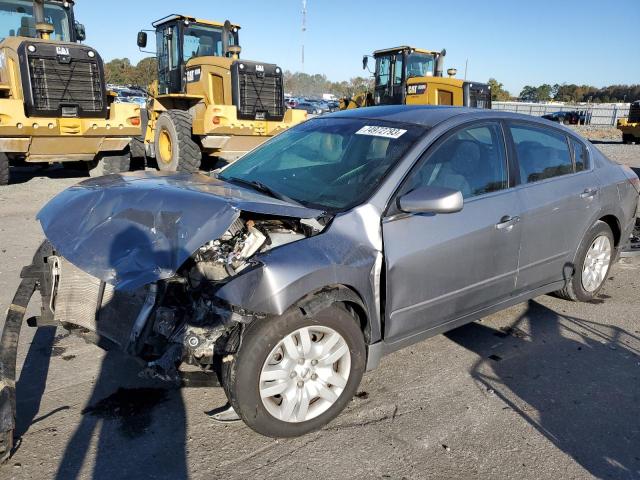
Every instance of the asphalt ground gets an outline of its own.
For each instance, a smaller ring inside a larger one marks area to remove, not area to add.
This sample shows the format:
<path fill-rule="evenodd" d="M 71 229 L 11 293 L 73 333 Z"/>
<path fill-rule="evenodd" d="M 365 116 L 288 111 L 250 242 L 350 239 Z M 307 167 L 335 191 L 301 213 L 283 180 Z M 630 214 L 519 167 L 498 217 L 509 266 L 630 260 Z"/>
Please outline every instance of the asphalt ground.
<path fill-rule="evenodd" d="M 582 479 L 589 478 L 640 479 L 640 260 L 623 260 L 612 269 L 607 285 L 598 299 L 589 304 L 571 303 L 546 295 L 385 357 L 379 369 L 365 375 L 358 394 L 341 415 L 323 430 L 298 439 L 274 440 L 257 435 L 242 423 L 218 424 L 205 414 L 227 403 L 221 388 L 175 389 L 137 378 L 140 365 L 117 353 L 106 353 L 58 328 L 24 329 L 20 342 L 19 357 L 17 448 L 11 460 L 0 468 L 0 478 L 193 479 L 331 478 Z M 19 281 L 19 273 L 43 238 L 35 215 L 47 200 L 82 177 L 58 168 L 16 170 L 16 183 L 0 189 L 0 312 L 5 313 Z M 614 138 L 597 145 L 613 159 L 640 168 L 640 146 L 623 146 Z M 37 313 L 34 300 L 27 315 Z"/>

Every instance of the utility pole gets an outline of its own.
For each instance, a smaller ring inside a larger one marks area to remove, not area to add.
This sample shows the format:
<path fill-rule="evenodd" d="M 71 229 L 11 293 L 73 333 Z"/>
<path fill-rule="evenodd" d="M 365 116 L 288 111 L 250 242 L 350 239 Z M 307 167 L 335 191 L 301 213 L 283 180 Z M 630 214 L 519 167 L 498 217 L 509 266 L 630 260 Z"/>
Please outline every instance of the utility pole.
<path fill-rule="evenodd" d="M 306 28 L 307 5 L 307 0 L 302 0 L 302 38 L 301 57 L 302 71 L 304 74 L 305 68 L 304 69 L 305 56 L 305 46 L 304 44 Z"/>

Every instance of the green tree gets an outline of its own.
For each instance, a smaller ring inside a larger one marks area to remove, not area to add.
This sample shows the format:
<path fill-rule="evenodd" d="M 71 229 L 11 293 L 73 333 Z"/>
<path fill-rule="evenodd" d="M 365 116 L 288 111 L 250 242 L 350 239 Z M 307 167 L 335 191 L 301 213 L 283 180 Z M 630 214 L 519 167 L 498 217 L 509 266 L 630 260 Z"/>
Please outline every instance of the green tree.
<path fill-rule="evenodd" d="M 133 76 L 134 68 L 128 58 L 123 58 L 119 59 L 114 59 L 104 65 L 106 82 L 114 84 L 123 85 L 131 83 Z"/>
<path fill-rule="evenodd" d="M 507 101 L 511 99 L 511 94 L 504 88 L 502 83 L 498 82 L 495 78 L 490 78 L 487 82 L 491 90 L 492 98 L 493 101 Z"/>

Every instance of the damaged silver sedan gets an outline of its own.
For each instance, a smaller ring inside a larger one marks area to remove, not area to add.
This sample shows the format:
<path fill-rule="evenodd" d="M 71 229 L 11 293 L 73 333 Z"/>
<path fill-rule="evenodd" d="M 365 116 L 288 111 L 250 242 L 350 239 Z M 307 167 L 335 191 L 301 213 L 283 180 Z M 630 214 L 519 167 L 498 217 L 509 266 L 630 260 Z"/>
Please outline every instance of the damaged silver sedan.
<path fill-rule="evenodd" d="M 384 354 L 541 294 L 555 292 L 568 299 L 586 301 L 598 294 L 618 253 L 627 247 L 635 219 L 640 187 L 636 175 L 606 159 L 598 150 L 565 128 L 523 116 L 462 108 L 404 107 L 365 108 L 311 120 L 278 136 L 213 176 L 131 173 L 88 180 L 59 194 L 38 215 L 47 239 L 23 274 L 23 281 L 8 314 L 0 354 L 0 428 L 5 434 L 5 446 L 10 443 L 15 403 L 15 350 L 25 309 L 34 290 L 42 297 L 41 315 L 28 321 L 31 326 L 59 325 L 107 349 L 119 349 L 142 360 L 144 375 L 178 382 L 182 364 L 190 364 L 217 375 L 236 414 L 255 431 L 273 437 L 298 436 L 319 428 L 335 418 L 352 398 L 365 370 L 374 368 Z"/>

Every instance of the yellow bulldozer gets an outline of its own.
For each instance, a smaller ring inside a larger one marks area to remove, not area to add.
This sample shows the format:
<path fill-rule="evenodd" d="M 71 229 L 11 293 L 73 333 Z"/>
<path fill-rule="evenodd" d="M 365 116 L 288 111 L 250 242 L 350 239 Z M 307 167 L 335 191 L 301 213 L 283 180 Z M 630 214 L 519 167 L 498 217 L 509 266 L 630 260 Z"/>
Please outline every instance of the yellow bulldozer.
<path fill-rule="evenodd" d="M 229 163 L 273 136 L 306 119 L 306 111 L 286 109 L 284 98 L 283 72 L 277 65 L 240 59 L 239 26 L 227 21 L 223 23 L 199 19 L 183 15 L 171 15 L 153 23 L 158 67 L 158 78 L 149 89 L 149 98 L 144 136 L 134 141 L 134 154 L 155 158 L 159 170 L 194 172 L 201 168 L 203 154 L 215 163 Z M 147 30 L 138 33 L 137 43 L 141 50 L 147 47 L 148 39 Z"/>
<path fill-rule="evenodd" d="M 634 144 L 632 143 L 640 144 L 640 100 L 631 104 L 628 117 L 619 119 L 617 122 L 617 128 L 622 131 L 623 142 L 626 144 Z"/>
<path fill-rule="evenodd" d="M 130 155 L 128 146 L 132 138 L 141 132 L 140 108 L 132 104 L 114 103 L 115 95 L 107 92 L 102 59 L 96 50 L 79 43 L 85 39 L 85 28 L 74 20 L 74 2 L 70 0 L 1 0 L 0 8 L 0 185 L 9 183 L 10 165 L 63 162 L 63 165 L 85 166 L 93 176 L 129 170 Z"/>
<path fill-rule="evenodd" d="M 487 84 L 454 78 L 457 72 L 454 68 L 447 71 L 448 77 L 444 77 L 444 61 L 446 50 L 438 52 L 406 46 L 377 50 L 372 57 L 366 54 L 363 58 L 363 69 L 367 69 L 370 58 L 375 59 L 374 82 L 373 91 L 363 92 L 341 101 L 341 109 L 349 109 L 370 106 L 403 104 L 464 106 L 478 108 L 491 108 L 491 91 Z"/>

